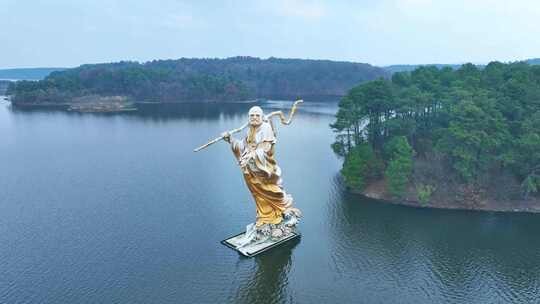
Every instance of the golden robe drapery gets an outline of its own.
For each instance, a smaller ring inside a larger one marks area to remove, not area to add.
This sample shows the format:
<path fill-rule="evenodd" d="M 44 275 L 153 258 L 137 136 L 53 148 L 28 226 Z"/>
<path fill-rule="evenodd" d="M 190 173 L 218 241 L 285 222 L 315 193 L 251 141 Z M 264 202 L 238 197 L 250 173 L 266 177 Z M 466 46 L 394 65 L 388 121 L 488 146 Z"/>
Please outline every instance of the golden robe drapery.
<path fill-rule="evenodd" d="M 281 178 L 281 171 L 274 158 L 274 147 L 276 140 L 273 130 L 268 122 L 264 122 L 256 127 L 250 126 L 246 137 L 242 141 L 232 139 L 231 146 L 234 154 L 239 161 L 243 154 L 249 151 L 255 151 L 255 156 L 243 169 L 243 175 L 248 188 L 253 196 L 256 206 L 257 219 L 256 220 L 256 226 L 259 227 L 265 224 L 279 224 L 283 218 L 283 212 L 290 207 L 292 203 L 292 199 L 290 195 L 286 194 L 282 187 Z M 267 141 L 270 145 L 270 149 L 266 151 L 261 145 Z"/>

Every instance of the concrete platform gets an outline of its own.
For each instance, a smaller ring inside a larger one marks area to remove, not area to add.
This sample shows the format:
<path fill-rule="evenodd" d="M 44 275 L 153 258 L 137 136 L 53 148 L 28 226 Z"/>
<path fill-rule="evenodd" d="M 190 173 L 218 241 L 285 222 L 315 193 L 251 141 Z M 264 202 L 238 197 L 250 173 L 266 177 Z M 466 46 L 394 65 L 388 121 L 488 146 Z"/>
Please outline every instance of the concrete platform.
<path fill-rule="evenodd" d="M 237 251 L 241 254 L 247 257 L 253 257 L 261 253 L 269 250 L 280 245 L 296 238 L 300 237 L 300 233 L 292 232 L 288 235 L 283 237 L 278 240 L 273 240 L 269 239 L 264 241 L 251 244 L 239 248 L 238 246 L 243 237 L 246 232 L 243 232 L 221 241 L 222 244 L 232 249 Z"/>

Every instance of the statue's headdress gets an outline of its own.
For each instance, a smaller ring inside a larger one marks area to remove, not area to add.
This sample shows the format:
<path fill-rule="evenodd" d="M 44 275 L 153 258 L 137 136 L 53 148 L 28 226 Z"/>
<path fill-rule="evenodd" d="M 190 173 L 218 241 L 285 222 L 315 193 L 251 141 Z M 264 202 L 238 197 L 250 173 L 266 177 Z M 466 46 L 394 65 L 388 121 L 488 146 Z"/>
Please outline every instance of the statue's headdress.
<path fill-rule="evenodd" d="M 266 120 L 264 116 L 264 114 L 262 108 L 258 106 L 255 106 L 251 107 L 248 113 L 248 116 L 254 114 L 259 114 L 263 120 Z"/>

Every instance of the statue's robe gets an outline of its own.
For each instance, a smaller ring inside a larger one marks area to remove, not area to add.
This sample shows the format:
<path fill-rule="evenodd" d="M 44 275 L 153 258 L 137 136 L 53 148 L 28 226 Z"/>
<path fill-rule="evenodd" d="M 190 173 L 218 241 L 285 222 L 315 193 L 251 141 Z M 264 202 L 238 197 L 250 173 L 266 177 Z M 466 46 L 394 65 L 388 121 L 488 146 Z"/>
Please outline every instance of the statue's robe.
<path fill-rule="evenodd" d="M 283 218 L 283 212 L 292 205 L 292 197 L 284 192 L 282 187 L 281 176 L 281 171 L 274 158 L 274 146 L 276 142 L 276 138 L 272 128 L 268 122 L 263 122 L 260 126 L 256 127 L 250 126 L 246 136 L 242 141 L 232 139 L 231 146 L 234 154 L 238 160 L 248 151 L 255 150 L 256 155 L 243 170 L 243 175 L 246 183 L 255 200 L 257 217 L 255 226 L 259 227 L 265 224 L 279 224 Z M 270 145 L 270 149 L 266 152 L 260 145 L 267 141 Z"/>

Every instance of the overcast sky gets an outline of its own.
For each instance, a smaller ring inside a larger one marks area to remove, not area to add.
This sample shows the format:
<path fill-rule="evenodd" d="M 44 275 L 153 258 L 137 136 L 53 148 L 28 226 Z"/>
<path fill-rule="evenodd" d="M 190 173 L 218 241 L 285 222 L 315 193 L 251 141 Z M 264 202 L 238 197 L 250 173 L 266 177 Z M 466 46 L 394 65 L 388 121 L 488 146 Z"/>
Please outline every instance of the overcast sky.
<path fill-rule="evenodd" d="M 540 0 L 463 0 L 441 1 L 419 0 L 314 1 L 306 0 L 216 1 L 128 0 L 0 0 L 0 68 L 27 67 L 71 67 L 86 63 L 111 62 L 125 60 L 149 61 L 155 59 L 174 59 L 182 57 L 228 57 L 242 55 L 269 57 L 327 59 L 370 63 L 376 65 L 434 63 L 484 63 L 495 60 L 506 61 L 540 57 Z"/>

